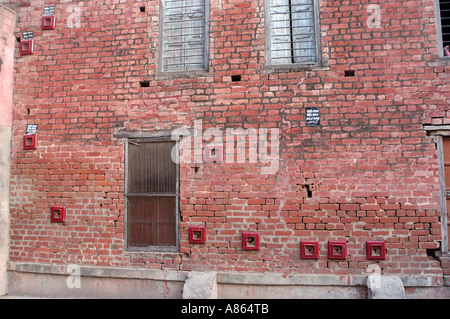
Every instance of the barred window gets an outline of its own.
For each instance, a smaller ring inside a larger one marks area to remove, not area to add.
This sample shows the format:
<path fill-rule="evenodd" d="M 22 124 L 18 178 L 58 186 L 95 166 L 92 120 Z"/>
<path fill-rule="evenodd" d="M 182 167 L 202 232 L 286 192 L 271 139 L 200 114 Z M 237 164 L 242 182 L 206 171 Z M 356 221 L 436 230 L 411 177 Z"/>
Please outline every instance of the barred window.
<path fill-rule="evenodd" d="M 175 142 L 149 142 L 137 140 L 129 140 L 127 146 L 127 183 L 126 188 L 127 210 L 127 245 L 129 249 L 149 249 L 161 251 L 176 251 L 178 243 L 178 198 L 179 194 L 177 178 L 177 166 L 172 160 L 171 153 Z"/>
<path fill-rule="evenodd" d="M 439 48 L 441 56 L 450 56 L 450 0 L 435 0 L 436 6 L 436 20 L 438 27 L 438 42 L 440 43 Z"/>
<path fill-rule="evenodd" d="M 319 30 L 318 19 L 318 4 L 316 0 L 266 0 L 266 11 L 268 19 L 266 39 L 268 43 L 266 51 L 268 64 L 273 65 L 283 65 L 299 63 L 306 64 L 319 64 L 319 46 L 317 34 Z"/>
<path fill-rule="evenodd" d="M 207 9 L 206 0 L 165 0 L 163 5 L 162 16 L 163 51 L 161 64 L 163 72 L 189 71 L 203 70 L 207 69 L 207 49 L 209 33 L 207 26 Z"/>

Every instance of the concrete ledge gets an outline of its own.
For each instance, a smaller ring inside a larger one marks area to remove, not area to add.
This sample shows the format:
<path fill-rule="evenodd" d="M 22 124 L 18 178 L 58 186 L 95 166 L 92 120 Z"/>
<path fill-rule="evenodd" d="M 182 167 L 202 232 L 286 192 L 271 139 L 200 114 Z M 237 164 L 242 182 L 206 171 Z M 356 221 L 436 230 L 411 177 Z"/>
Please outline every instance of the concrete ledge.
<path fill-rule="evenodd" d="M 320 286 L 366 286 L 367 275 L 361 275 L 301 274 L 292 275 L 288 276 L 275 273 L 248 273 L 226 272 L 217 272 L 217 283 L 221 284 L 260 285 L 274 285 L 278 286 L 289 285 Z M 81 276 L 88 277 L 139 279 L 177 281 L 184 282 L 190 272 L 188 271 L 174 271 L 168 270 L 164 271 L 149 269 L 125 268 L 86 266 L 80 266 Z M 61 265 L 30 263 L 14 263 L 10 262 L 10 271 L 60 275 L 71 275 L 67 270 L 67 265 Z M 406 276 L 399 276 L 405 287 L 430 287 L 443 285 L 443 278 L 436 276 L 420 276 L 416 277 Z"/>
<path fill-rule="evenodd" d="M 345 286 L 349 285 L 356 286 L 354 285 L 360 286 L 365 285 L 366 276 L 360 275 L 362 276 L 327 275 L 317 274 L 301 274 L 288 276 L 272 273 L 252 274 L 254 273 L 217 273 L 217 283 L 252 285 L 274 285 L 278 286 L 283 285 L 323 286 Z"/>
<path fill-rule="evenodd" d="M 165 271 L 146 269 L 101 267 L 89 266 L 80 266 L 80 275 L 83 277 L 94 277 L 113 278 L 136 279 L 158 280 L 177 281 L 184 282 L 186 279 L 189 272 L 173 271 Z M 67 265 L 36 264 L 32 263 L 16 263 L 12 265 L 12 270 L 19 272 L 38 273 L 42 274 L 63 275 L 71 275 L 67 270 Z"/>
<path fill-rule="evenodd" d="M 59 265 L 28 263 L 10 263 L 8 274 L 10 283 L 10 294 L 20 295 L 72 298 L 182 298 L 186 280 L 196 272 L 184 271 L 162 271 L 150 269 L 122 268 L 83 266 L 79 266 L 79 275 L 81 283 L 81 289 L 69 289 L 67 283 L 72 274 L 67 268 L 70 265 Z M 290 276 L 274 273 L 250 273 L 220 272 L 215 275 L 218 298 L 334 298 L 367 298 L 367 275 L 359 275 L 297 274 Z M 440 298 L 447 294 L 443 286 L 443 277 L 433 276 L 411 277 L 405 276 L 400 278 L 407 292 L 407 298 L 434 296 Z"/>

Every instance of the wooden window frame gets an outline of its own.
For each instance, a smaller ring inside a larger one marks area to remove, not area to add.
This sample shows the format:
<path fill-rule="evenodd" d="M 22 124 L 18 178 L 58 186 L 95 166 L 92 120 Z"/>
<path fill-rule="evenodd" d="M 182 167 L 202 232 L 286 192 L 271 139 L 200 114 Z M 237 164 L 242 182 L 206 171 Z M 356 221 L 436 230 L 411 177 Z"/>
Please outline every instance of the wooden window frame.
<path fill-rule="evenodd" d="M 174 142 L 174 146 L 176 149 L 177 154 L 179 154 L 178 144 L 169 136 L 164 133 L 156 132 L 148 134 L 133 133 L 129 134 L 125 133 L 119 133 L 118 137 L 126 137 L 125 146 L 125 187 L 124 200 L 125 208 L 124 221 L 125 219 L 124 235 L 125 251 L 132 252 L 179 252 L 180 230 L 180 217 L 179 200 L 180 196 L 179 175 L 179 164 L 176 164 L 176 185 L 175 204 L 175 246 L 158 246 L 154 245 L 148 246 L 130 246 L 129 243 L 128 233 L 129 223 L 128 218 L 129 214 L 128 207 L 128 197 L 133 197 L 133 194 L 129 192 L 129 143 L 142 143 L 165 142 Z"/>
<path fill-rule="evenodd" d="M 274 70 L 297 69 L 301 69 L 318 67 L 322 66 L 321 39 L 320 20 L 320 0 L 313 0 L 314 12 L 315 41 L 316 62 L 300 62 L 284 64 L 273 64 L 271 60 L 272 60 L 271 46 L 271 30 L 270 7 L 270 0 L 264 0 L 265 22 L 265 52 L 266 68 Z"/>
<path fill-rule="evenodd" d="M 160 75 L 194 74 L 204 73 L 209 71 L 210 40 L 210 0 L 204 0 L 205 4 L 205 17 L 204 52 L 204 69 L 180 70 L 164 70 L 165 34 L 164 30 L 165 26 L 165 0 L 160 0 L 159 17 L 159 35 L 158 64 L 157 73 Z"/>
<path fill-rule="evenodd" d="M 434 0 L 435 4 L 435 9 L 436 29 L 437 33 L 436 34 L 437 39 L 436 39 L 438 46 L 438 50 L 439 58 L 447 60 L 450 59 L 450 56 L 444 56 L 443 34 L 442 29 L 441 19 L 441 15 L 440 0 Z"/>

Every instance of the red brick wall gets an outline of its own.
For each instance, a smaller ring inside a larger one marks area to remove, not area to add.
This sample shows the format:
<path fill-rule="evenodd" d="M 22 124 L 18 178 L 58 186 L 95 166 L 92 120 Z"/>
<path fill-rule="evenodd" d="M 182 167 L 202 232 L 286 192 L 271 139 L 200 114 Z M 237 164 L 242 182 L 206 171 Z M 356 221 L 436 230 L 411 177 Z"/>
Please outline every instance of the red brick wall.
<path fill-rule="evenodd" d="M 78 2 L 81 9 L 80 28 L 69 28 L 67 22 L 71 17 L 67 4 L 56 4 L 57 26 L 55 31 L 40 31 L 43 6 L 55 1 L 25 0 L 6 3 L 19 14 L 17 33 L 33 29 L 36 43 L 34 55 L 22 57 L 16 51 L 11 200 L 11 261 L 70 263 L 113 266 L 135 266 L 160 269 L 208 269 L 261 272 L 361 274 L 371 262 L 365 257 L 365 241 L 374 239 L 387 241 L 387 258 L 378 263 L 386 273 L 420 274 L 442 274 L 439 262 L 427 256 L 426 249 L 438 249 L 440 240 L 439 197 L 436 150 L 432 139 L 426 135 L 421 124 L 448 124 L 448 65 L 438 60 L 433 1 L 379 1 L 382 27 L 373 29 L 366 27 L 368 1 L 320 1 L 323 67 L 305 70 L 273 71 L 265 67 L 264 1 L 211 0 L 210 71 L 198 75 L 170 76 L 157 75 L 159 2 L 100 0 Z M 277 174 L 261 174 L 259 164 L 180 164 L 181 241 L 179 253 L 124 253 L 124 140 L 114 137 L 119 130 L 160 130 L 193 125 L 194 119 L 201 119 L 206 127 L 229 128 L 278 128 L 280 132 L 280 160 Z M 317 261 L 300 260 L 299 240 L 319 240 L 321 258 Z M 349 246 L 346 261 L 327 260 L 327 240 L 345 240 Z M 22 151 L 22 141 L 26 124 L 39 124 L 39 145 L 36 151 Z M 240 233 L 245 230 L 258 230 L 261 235 L 261 250 L 254 252 L 242 251 Z M 207 226 L 206 245 L 189 245 L 187 227 L 199 224 Z M 66 204 L 67 220 L 64 225 L 50 222 L 50 205 Z M 305 127 L 305 107 L 320 107 L 321 127 Z M 231 75 L 242 74 L 242 82 L 231 82 Z M 355 77 L 344 77 L 345 70 L 355 70 Z M 149 81 L 149 87 L 141 88 L 139 81 Z M 145 4 L 147 12 L 141 13 L 138 7 Z M 306 184 L 312 192 L 309 198 Z"/>

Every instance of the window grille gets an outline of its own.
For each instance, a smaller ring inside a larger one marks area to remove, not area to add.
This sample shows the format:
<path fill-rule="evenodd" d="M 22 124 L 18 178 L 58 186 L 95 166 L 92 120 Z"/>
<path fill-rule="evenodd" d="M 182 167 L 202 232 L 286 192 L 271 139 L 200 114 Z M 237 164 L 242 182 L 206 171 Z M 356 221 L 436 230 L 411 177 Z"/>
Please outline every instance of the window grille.
<path fill-rule="evenodd" d="M 178 227 L 177 210 L 178 193 L 177 174 L 177 167 L 171 157 L 171 152 L 175 142 L 149 142 L 129 141 L 128 145 L 127 182 L 127 235 L 128 247 L 155 247 L 164 248 L 177 246 L 177 231 Z"/>
<path fill-rule="evenodd" d="M 450 56 L 450 4 L 450 0 L 439 0 L 440 17 L 440 21 L 442 34 L 442 45 L 444 50 L 443 55 L 446 56 Z"/>
<path fill-rule="evenodd" d="M 317 34 L 316 8 L 314 0 L 267 0 L 269 3 L 268 11 L 269 15 L 269 26 L 270 30 L 268 39 L 270 43 L 269 62 L 273 65 L 280 65 L 298 63 L 314 64 L 318 62 L 317 46 L 318 48 L 316 32 Z"/>
<path fill-rule="evenodd" d="M 206 69 L 206 9 L 205 0 L 166 0 L 164 9 L 163 46 L 163 54 L 162 69 L 165 72 L 200 70 Z"/>

